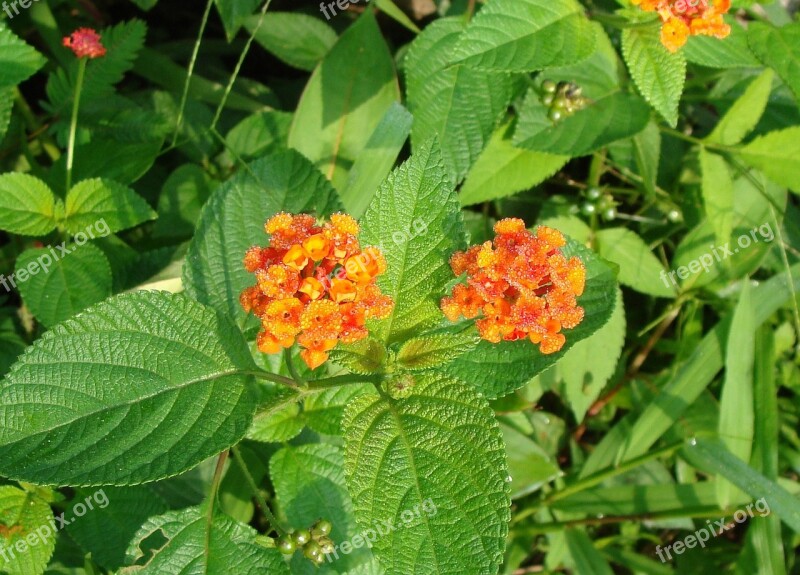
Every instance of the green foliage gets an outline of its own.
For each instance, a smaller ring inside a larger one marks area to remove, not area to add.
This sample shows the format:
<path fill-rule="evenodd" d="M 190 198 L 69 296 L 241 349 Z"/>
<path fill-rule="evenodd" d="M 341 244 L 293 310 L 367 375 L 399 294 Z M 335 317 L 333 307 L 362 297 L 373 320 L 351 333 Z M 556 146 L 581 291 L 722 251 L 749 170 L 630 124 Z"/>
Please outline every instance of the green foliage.
<path fill-rule="evenodd" d="M 56 545 L 55 533 L 53 533 L 54 517 L 47 502 L 39 498 L 35 493 L 24 491 L 9 485 L 0 486 L 0 523 L 7 531 L 0 540 L 1 567 L 3 572 L 12 575 L 28 575 L 32 573 L 42 573 L 50 560 Z M 29 534 L 34 535 L 36 543 L 30 546 L 26 539 Z"/>

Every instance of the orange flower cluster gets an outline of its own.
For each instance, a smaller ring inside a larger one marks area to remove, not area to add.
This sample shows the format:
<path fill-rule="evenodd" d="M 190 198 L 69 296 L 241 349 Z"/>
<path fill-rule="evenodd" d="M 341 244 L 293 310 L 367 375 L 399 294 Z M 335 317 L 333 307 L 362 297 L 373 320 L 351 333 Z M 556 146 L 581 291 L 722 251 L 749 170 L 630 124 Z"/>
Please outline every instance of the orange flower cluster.
<path fill-rule="evenodd" d="M 545 355 L 559 351 L 565 343 L 565 337 L 561 332 L 562 328 L 573 328 L 581 322 L 585 311 L 576 303 L 576 297 L 583 293 L 585 282 L 585 266 L 579 258 L 573 257 L 567 260 L 559 249 L 566 243 L 562 234 L 556 230 L 541 226 L 533 234 L 527 230 L 523 221 L 514 217 L 497 222 L 494 228 L 496 236 L 494 241 L 471 247 L 467 252 L 456 252 L 451 259 L 451 267 L 456 275 L 467 272 L 467 283 L 456 285 L 451 296 L 442 299 L 441 308 L 449 321 L 457 321 L 460 316 L 471 319 L 483 314 L 476 324 L 481 337 L 493 343 L 516 340 L 528 337 Z"/>
<path fill-rule="evenodd" d="M 393 300 L 382 294 L 375 282 L 376 277 L 386 271 L 386 262 L 379 249 L 372 247 L 361 250 L 357 238 L 359 226 L 353 218 L 344 214 L 333 214 L 329 223 L 319 226 L 313 216 L 279 213 L 267 221 L 265 228 L 270 237 L 269 247 L 252 247 L 244 258 L 245 268 L 256 276 L 257 285 L 246 289 L 241 295 L 240 301 L 245 310 L 253 313 L 263 321 L 257 342 L 259 350 L 265 353 L 275 353 L 292 346 L 296 340 L 302 348 L 301 357 L 310 368 L 314 369 L 326 361 L 330 351 L 340 342 L 351 343 L 367 337 L 366 319 L 383 319 L 391 313 Z"/>
<path fill-rule="evenodd" d="M 729 11 L 731 2 L 727 0 L 714 0 L 714 4 L 710 5 L 710 0 L 632 0 L 633 4 L 639 6 L 646 11 L 657 11 L 663 23 L 661 33 L 661 42 L 669 51 L 674 53 L 684 45 L 690 35 L 706 35 L 725 39 L 730 33 L 730 26 L 724 23 L 723 15 Z"/>
<path fill-rule="evenodd" d="M 84 58 L 95 59 L 106 55 L 106 48 L 102 45 L 100 36 L 95 30 L 88 28 L 80 28 L 67 37 L 63 38 L 62 44 L 73 51 L 77 58 Z"/>

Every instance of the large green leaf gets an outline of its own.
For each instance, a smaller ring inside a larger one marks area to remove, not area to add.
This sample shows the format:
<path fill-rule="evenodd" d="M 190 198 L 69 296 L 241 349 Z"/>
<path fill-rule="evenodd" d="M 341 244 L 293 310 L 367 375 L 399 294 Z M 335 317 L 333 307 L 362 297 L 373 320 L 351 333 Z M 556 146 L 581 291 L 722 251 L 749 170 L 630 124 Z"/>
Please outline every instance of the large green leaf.
<path fill-rule="evenodd" d="M 632 77 L 643 96 L 673 127 L 678 123 L 678 104 L 682 95 L 686 72 L 686 60 L 681 52 L 670 53 L 660 41 L 658 27 L 651 26 L 643 28 L 627 28 L 622 33 L 622 51 Z"/>
<path fill-rule="evenodd" d="M 65 228 L 72 233 L 78 233 L 102 220 L 107 224 L 111 232 L 116 232 L 131 228 L 157 217 L 156 212 L 148 205 L 146 201 L 129 188 L 111 180 L 99 179 L 85 180 L 75 185 L 69 192 L 66 199 L 65 214 Z"/>
<path fill-rule="evenodd" d="M 597 232 L 597 250 L 601 256 L 619 266 L 619 282 L 645 294 L 668 298 L 676 296 L 676 289 L 668 280 L 664 267 L 641 237 L 631 230 L 624 228 L 607 228 Z"/>
<path fill-rule="evenodd" d="M 64 248 L 71 252 L 59 259 L 52 257 L 60 252 L 44 248 L 27 250 L 20 255 L 17 261 L 15 274 L 21 295 L 35 317 L 46 327 L 50 328 L 112 295 L 112 271 L 108 260 L 100 249 L 91 244 L 80 246 L 73 244 Z"/>
<path fill-rule="evenodd" d="M 795 191 L 800 193 L 800 164 L 797 160 L 800 155 L 800 127 L 796 126 L 782 130 L 771 132 L 754 140 L 739 151 L 742 158 L 750 165 L 762 171 L 768 177 L 780 185 L 788 187 Z"/>
<path fill-rule="evenodd" d="M 708 141 L 728 146 L 738 144 L 758 123 L 761 118 L 768 103 L 774 77 L 772 69 L 766 69 L 762 74 L 755 78 L 742 95 L 733 104 L 707 138 Z"/>
<path fill-rule="evenodd" d="M 748 38 L 749 46 L 761 62 L 775 70 L 781 78 L 792 90 L 796 97 L 800 102 L 800 23 L 794 23 L 778 28 L 769 24 L 758 22 L 752 22 L 748 28 Z"/>
<path fill-rule="evenodd" d="M 15 172 L 0 175 L 0 229 L 16 234 L 34 236 L 41 236 L 50 232 L 55 228 L 57 217 L 56 213 L 57 201 L 53 193 L 45 183 L 30 175 Z"/>
<path fill-rule="evenodd" d="M 448 180 L 438 144 L 433 140 L 422 147 L 404 164 L 392 173 L 380 188 L 363 219 L 362 244 L 380 247 L 387 261 L 387 271 L 377 279 L 384 294 L 394 297 L 395 305 L 391 315 L 374 326 L 373 334 L 386 341 L 402 340 L 413 331 L 436 322 L 443 316 L 438 306 L 446 283 L 453 278 L 448 262 L 450 255 L 455 251 L 463 248 L 465 243 L 459 205 L 452 183 Z"/>
<path fill-rule="evenodd" d="M 325 216 L 341 208 L 334 190 L 319 172 L 303 157 L 295 151 L 286 151 L 254 162 L 232 179 L 218 188 L 205 206 L 197 231 L 189 247 L 183 273 L 184 284 L 190 296 L 225 313 L 243 325 L 247 317 L 239 302 L 240 291 L 255 283 L 254 277 L 245 270 L 242 261 L 247 250 L 254 245 L 266 245 L 268 240 L 264 230 L 264 224 L 268 218 L 281 211 L 294 213 L 309 212 L 319 216 Z"/>
<path fill-rule="evenodd" d="M 683 51 L 686 58 L 689 62 L 712 68 L 740 68 L 757 67 L 759 62 L 748 45 L 748 33 L 738 22 L 735 18 L 727 17 L 725 22 L 731 26 L 731 34 L 723 40 L 709 36 L 694 35 L 689 37 Z"/>
<path fill-rule="evenodd" d="M 43 573 L 54 551 L 56 544 L 56 534 L 54 517 L 49 505 L 34 494 L 9 485 L 0 486 L 0 526 L 4 526 L 7 530 L 0 538 L 0 573 L 7 575 L 37 575 Z"/>
<path fill-rule="evenodd" d="M 289 137 L 289 146 L 299 151 L 315 163 L 338 190 L 346 183 L 350 168 L 356 160 L 391 104 L 400 100 L 399 88 L 391 56 L 371 10 L 367 10 L 356 23 L 350 26 L 312 74 L 298 105 Z"/>
<path fill-rule="evenodd" d="M 318 18 L 306 14 L 290 12 L 268 12 L 264 17 L 262 24 L 254 38 L 264 48 L 291 66 L 308 71 L 313 70 L 337 41 L 336 32 Z M 256 29 L 260 16 L 252 16 L 245 21 L 245 27 L 252 33 Z"/>
<path fill-rule="evenodd" d="M 349 406 L 345 414 L 346 466 L 347 481 L 359 525 L 366 529 L 377 521 L 392 522 L 397 528 L 373 543 L 375 551 L 387 575 L 436 575 L 493 574 L 502 560 L 510 515 L 510 488 L 501 433 L 492 411 L 484 399 L 469 386 L 436 376 L 418 376 L 412 396 L 396 402 L 375 394 L 361 396 Z"/>
<path fill-rule="evenodd" d="M 154 292 L 140 292 L 111 299 L 48 332 L 20 359 L 0 386 L 0 473 L 5 476 L 40 484 L 99 485 L 126 485 L 161 479 L 185 471 L 242 439 L 250 424 L 256 405 L 246 377 L 237 372 L 255 369 L 249 349 L 233 323 L 183 296 Z"/>
<path fill-rule="evenodd" d="M 426 28 L 411 45 L 405 63 L 409 109 L 414 115 L 414 128 L 412 132 L 412 144 L 416 150 L 433 136 L 438 137 L 449 176 L 455 182 L 461 181 L 485 146 L 494 129 L 508 107 L 512 94 L 512 77 L 508 73 L 487 71 L 467 67 L 462 64 L 449 65 L 449 59 L 464 28 L 464 20 L 459 17 L 439 19 Z"/>
<path fill-rule="evenodd" d="M 137 565 L 122 569 L 119 575 L 162 575 L 168 573 L 187 575 L 214 575 L 222 573 L 235 573 L 239 575 L 289 575 L 289 570 L 278 550 L 274 548 L 270 549 L 256 542 L 257 532 L 250 527 L 222 515 L 214 515 L 210 522 L 206 510 L 198 507 L 172 512 L 149 519 L 137 533 L 127 552 L 127 563 Z M 167 541 L 149 557 L 150 547 L 146 544 L 153 535 Z"/>
<path fill-rule="evenodd" d="M 34 49 L 17 37 L 4 23 L 0 21 L 0 89 L 16 86 L 27 79 L 39 70 L 46 62 L 45 58 Z"/>
<path fill-rule="evenodd" d="M 702 176 L 702 194 L 705 212 L 709 222 L 714 230 L 717 244 L 722 244 L 730 238 L 733 228 L 735 214 L 733 206 L 734 200 L 734 182 L 725 159 L 703 147 L 699 153 L 699 157 Z"/>
<path fill-rule="evenodd" d="M 491 399 L 503 396 L 521 387 L 537 374 L 552 366 L 576 343 L 590 336 L 609 320 L 615 306 L 616 283 L 613 271 L 592 251 L 571 240 L 562 251 L 566 257 L 578 256 L 586 265 L 586 288 L 577 303 L 585 309 L 585 318 L 577 327 L 565 331 L 566 343 L 559 353 L 543 355 L 537 347 L 527 340 L 509 342 L 505 341 L 498 344 L 483 341 L 472 351 L 459 357 L 452 363 L 443 367 L 441 371 L 477 388 L 482 394 Z"/>
<path fill-rule="evenodd" d="M 545 0 L 492 0 L 477 14 L 457 45 L 451 61 L 482 68 L 520 72 L 528 72 L 575 63 L 587 57 L 593 51 L 595 40 L 595 30 L 584 14 L 584 8 L 574 0 L 562 0 L 556 3 Z"/>

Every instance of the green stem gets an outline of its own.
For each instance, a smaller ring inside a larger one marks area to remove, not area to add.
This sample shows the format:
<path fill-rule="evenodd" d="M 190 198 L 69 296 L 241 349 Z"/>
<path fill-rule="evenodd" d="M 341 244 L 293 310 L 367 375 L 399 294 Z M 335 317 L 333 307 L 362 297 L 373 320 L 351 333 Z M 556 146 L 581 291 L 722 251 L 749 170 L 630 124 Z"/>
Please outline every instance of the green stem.
<path fill-rule="evenodd" d="M 210 549 L 210 538 L 217 498 L 220 486 L 224 473 L 225 465 L 229 456 L 229 450 L 225 450 L 219 455 L 207 503 L 208 503 L 206 533 L 206 549 Z"/>
<path fill-rule="evenodd" d="M 284 349 L 284 356 L 286 365 L 291 376 L 298 386 L 305 386 L 305 382 L 304 380 L 297 370 L 293 360 L 291 348 Z"/>
<path fill-rule="evenodd" d="M 317 389 L 315 390 L 337 387 L 357 383 L 371 383 L 376 384 L 380 383 L 382 376 L 378 374 L 370 375 L 346 374 L 308 382 L 308 389 Z"/>
<path fill-rule="evenodd" d="M 287 530 L 283 528 L 271 511 L 266 501 L 262 495 L 245 462 L 237 446 L 233 446 L 232 449 L 234 457 L 240 468 L 250 488 L 254 495 L 256 500 L 270 527 L 276 531 L 281 536 L 285 538 L 288 534 Z"/>
<path fill-rule="evenodd" d="M 296 382 L 292 379 L 276 374 L 260 370 L 245 370 L 238 373 L 242 375 L 249 375 L 261 380 L 268 381 L 294 388 L 298 387 L 297 386 Z"/>
<path fill-rule="evenodd" d="M 84 80 L 87 63 L 86 57 L 79 60 L 78 74 L 76 82 L 68 144 L 67 154 L 66 177 L 66 186 L 65 193 L 68 193 L 71 188 L 72 182 L 72 174 L 74 159 L 74 151 L 77 128 L 81 94 Z"/>

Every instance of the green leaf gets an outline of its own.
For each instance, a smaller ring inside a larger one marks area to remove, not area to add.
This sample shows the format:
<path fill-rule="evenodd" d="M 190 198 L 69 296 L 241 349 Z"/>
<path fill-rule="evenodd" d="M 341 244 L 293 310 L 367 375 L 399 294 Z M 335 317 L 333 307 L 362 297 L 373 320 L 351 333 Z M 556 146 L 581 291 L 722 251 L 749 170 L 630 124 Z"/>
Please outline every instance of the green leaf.
<path fill-rule="evenodd" d="M 261 26 L 255 36 L 255 41 L 284 62 L 301 70 L 312 71 L 331 49 L 338 39 L 336 32 L 319 18 L 300 13 L 286 12 L 266 12 Z M 256 29 L 260 16 L 253 16 L 245 20 L 244 25 L 251 34 Z"/>
<path fill-rule="evenodd" d="M 14 104 L 14 88 L 0 88 L 0 144 L 2 144 L 4 140 L 11 121 Z"/>
<path fill-rule="evenodd" d="M 0 175 L 0 229 L 16 234 L 31 236 L 43 236 L 52 231 L 56 225 L 56 199 L 53 193 L 45 183 L 30 175 L 15 172 Z"/>
<path fill-rule="evenodd" d="M 308 427 L 320 434 L 335 435 L 342 435 L 341 423 L 345 407 L 358 396 L 375 389 L 372 384 L 352 384 L 328 389 L 309 395 L 305 400 L 303 408 L 303 417 Z"/>
<path fill-rule="evenodd" d="M 359 220 L 371 202 L 379 186 L 391 171 L 410 133 L 414 117 L 400 104 L 395 102 L 389 108 L 352 166 L 346 183 L 340 192 L 341 199 L 348 213 Z"/>
<path fill-rule="evenodd" d="M 237 328 L 226 319 L 183 296 L 154 292 L 140 292 L 113 298 L 56 327 L 36 342 L 12 369 L 0 388 L 0 471 L 4 476 L 34 483 L 80 486 L 134 484 L 166 478 L 187 470 L 241 440 L 251 423 L 255 402 L 246 377 L 237 373 L 255 369 L 248 347 Z"/>
<path fill-rule="evenodd" d="M 595 40 L 593 24 L 585 17 L 583 7 L 575 0 L 565 0 L 555 3 L 544 0 L 492 0 L 476 15 L 457 45 L 451 63 L 460 63 L 481 68 L 519 72 L 528 72 L 575 63 L 589 56 L 594 48 Z"/>
<path fill-rule="evenodd" d="M 570 554 L 575 566 L 576 573 L 584 573 L 594 575 L 612 575 L 614 573 L 608 563 L 597 549 L 585 531 L 577 528 L 570 528 L 565 531 L 567 545 Z"/>
<path fill-rule="evenodd" d="M 712 132 L 706 139 L 710 142 L 721 144 L 727 146 L 738 144 L 756 127 L 766 108 L 771 90 L 774 74 L 771 69 L 766 69 L 754 80 L 728 110 Z"/>
<path fill-rule="evenodd" d="M 408 51 L 405 64 L 409 110 L 414 114 L 414 128 L 412 132 L 412 145 L 417 149 L 435 136 L 439 139 L 450 179 L 458 183 L 463 179 L 485 146 L 497 124 L 506 112 L 512 95 L 512 78 L 510 74 L 487 71 L 467 67 L 462 64 L 449 65 L 449 59 L 464 29 L 464 20 L 460 17 L 438 19 L 415 39 Z"/>
<path fill-rule="evenodd" d="M 399 88 L 391 56 L 371 10 L 367 10 L 341 37 L 313 73 L 299 102 L 289 136 L 289 146 L 299 151 L 313 162 L 338 189 L 342 189 L 347 180 L 350 169 L 364 148 L 389 107 L 400 99 Z"/>
<path fill-rule="evenodd" d="M 640 98 L 632 94 L 615 92 L 595 101 L 586 107 L 554 124 L 547 116 L 547 109 L 539 100 L 538 95 L 532 89 L 526 97 L 514 138 L 515 145 L 527 149 L 575 157 L 587 155 L 615 141 L 633 136 L 645 129 L 650 117 L 649 106 Z"/>
<path fill-rule="evenodd" d="M 532 378 L 555 364 L 576 343 L 590 336 L 608 321 L 614 309 L 616 293 L 616 282 L 613 272 L 594 252 L 570 239 L 568 245 L 561 249 L 566 258 L 578 256 L 586 265 L 586 289 L 577 301 L 585 310 L 584 320 L 575 328 L 565 331 L 566 342 L 560 352 L 544 355 L 529 340 L 495 343 L 482 340 L 474 350 L 458 358 L 450 364 L 441 368 L 442 372 L 454 377 L 478 389 L 485 397 L 492 399 L 503 396 L 523 386 Z"/>
<path fill-rule="evenodd" d="M 0 89 L 13 87 L 26 80 L 44 66 L 46 60 L 41 54 L 17 37 L 4 23 L 0 21 Z"/>
<path fill-rule="evenodd" d="M 765 23 L 753 22 L 748 27 L 748 38 L 749 46 L 761 62 L 773 69 L 791 89 L 799 102 L 800 100 L 800 23 L 789 24 L 779 28 Z"/>
<path fill-rule="evenodd" d="M 434 368 L 451 361 L 465 353 L 475 348 L 479 341 L 478 336 L 472 331 L 453 334 L 447 333 L 437 333 L 414 337 L 403 343 L 397 353 L 397 361 L 400 366 L 409 371 L 421 371 Z"/>
<path fill-rule="evenodd" d="M 248 439 L 269 443 L 273 442 L 278 443 L 287 441 L 297 436 L 304 429 L 304 423 L 298 403 L 301 397 L 297 391 L 277 384 L 259 386 L 260 393 L 258 410 L 247 435 Z"/>
<path fill-rule="evenodd" d="M 341 344 L 332 350 L 330 354 L 331 360 L 346 368 L 351 372 L 364 375 L 376 373 L 383 366 L 387 353 L 386 347 L 384 343 L 372 337 L 369 337 L 350 344 Z"/>
<path fill-rule="evenodd" d="M 254 162 L 216 190 L 205 207 L 196 233 L 189 247 L 183 273 L 183 282 L 189 295 L 200 302 L 218 309 L 243 325 L 247 317 L 239 302 L 240 293 L 247 287 L 255 284 L 254 276 L 245 270 L 242 262 L 247 249 L 255 245 L 266 245 L 268 239 L 263 227 L 268 218 L 281 211 L 293 213 L 309 212 L 322 217 L 341 209 L 334 190 L 324 178 L 304 157 L 293 151 L 286 151 Z"/>
<path fill-rule="evenodd" d="M 732 318 L 727 344 L 725 366 L 725 377 L 720 398 L 720 416 L 718 428 L 720 438 L 733 455 L 745 462 L 749 462 L 753 446 L 754 428 L 754 402 L 753 378 L 755 347 L 755 319 L 751 301 L 749 281 L 745 278 L 740 296 Z M 731 485 L 725 481 L 719 481 L 717 490 L 718 502 L 721 508 L 725 508 L 729 505 L 733 490 Z"/>
<path fill-rule="evenodd" d="M 447 178 L 443 160 L 437 143 L 433 141 L 423 146 L 382 184 L 363 219 L 361 239 L 363 244 L 380 247 L 387 261 L 387 271 L 377 279 L 383 293 L 392 297 L 395 303 L 392 314 L 386 319 L 377 323 L 371 331 L 377 338 L 390 342 L 405 339 L 408 334 L 435 323 L 443 317 L 438 305 L 446 283 L 454 277 L 447 261 L 454 251 L 464 248 L 465 240 L 458 201 L 451 182 Z"/>
<path fill-rule="evenodd" d="M 745 162 L 761 171 L 768 177 L 780 185 L 788 187 L 795 191 L 800 193 L 800 164 L 796 161 L 800 154 L 800 127 L 795 126 L 787 129 L 771 132 L 756 139 L 739 150 L 739 154 Z"/>
<path fill-rule="evenodd" d="M 619 282 L 645 294 L 661 297 L 671 298 L 676 296 L 676 290 L 667 277 L 664 267 L 641 237 L 634 232 L 625 228 L 608 228 L 596 232 L 598 254 L 605 259 L 619 265 Z"/>
<path fill-rule="evenodd" d="M 748 33 L 734 18 L 726 17 L 724 21 L 731 26 L 731 34 L 723 40 L 709 36 L 694 35 L 688 38 L 687 43 L 682 50 L 687 60 L 693 63 L 712 68 L 738 68 L 759 67 L 759 60 L 755 57 L 748 44 Z"/>
<path fill-rule="evenodd" d="M 493 413 L 484 399 L 469 386 L 436 376 L 419 376 L 411 397 L 396 402 L 373 394 L 361 396 L 346 408 L 344 425 L 346 446 L 345 469 L 349 491 L 354 502 L 356 518 L 363 529 L 379 520 L 393 522 L 399 529 L 373 542 L 375 552 L 388 575 L 426 574 L 437 575 L 462 575 L 466 573 L 495 573 L 502 559 L 510 516 L 509 483 L 502 437 Z"/>
<path fill-rule="evenodd" d="M 56 543 L 56 531 L 54 517 L 49 505 L 34 494 L 9 485 L 0 486 L 0 525 L 10 531 L 0 536 L 0 572 L 9 575 L 35 575 L 43 573 L 55 549 Z"/>
<path fill-rule="evenodd" d="M 111 180 L 98 178 L 79 182 L 69 192 L 66 199 L 64 227 L 73 235 L 103 220 L 111 232 L 117 232 L 137 226 L 147 221 L 157 218 L 156 212 L 148 205 L 146 201 L 128 187 Z"/>
<path fill-rule="evenodd" d="M 670 53 L 660 41 L 658 28 L 652 26 L 644 28 L 625 28 L 622 35 L 622 51 L 632 77 L 642 95 L 674 128 L 677 124 L 678 116 L 678 106 L 683 90 L 686 73 L 686 61 L 681 51 Z"/>
<path fill-rule="evenodd" d="M 168 512 L 168 505 L 148 486 L 135 486 L 133 487 L 105 487 L 97 492 L 90 489 L 81 489 L 76 492 L 76 501 L 89 500 L 94 507 L 86 515 L 70 523 L 67 529 L 69 535 L 79 543 L 84 551 L 91 554 L 94 561 L 109 570 L 115 570 L 125 565 L 125 556 L 128 545 L 142 525 L 152 516 Z"/>
<path fill-rule="evenodd" d="M 490 139 L 487 145 L 470 170 L 458 196 L 463 207 L 505 197 L 532 188 L 552 176 L 568 162 L 570 156 L 564 156 L 532 151 L 514 146 L 510 138 L 511 126 L 507 125 L 499 128 Z"/>
<path fill-rule="evenodd" d="M 501 423 L 500 425 L 507 454 L 507 458 L 511 480 L 511 499 L 517 499 L 534 492 L 550 481 L 562 475 L 561 471 L 550 459 L 542 448 L 534 441 L 511 426 Z"/>
<path fill-rule="evenodd" d="M 734 184 L 726 161 L 721 156 L 711 153 L 704 146 L 700 151 L 699 156 L 702 175 L 702 193 L 706 215 L 714 230 L 717 243 L 721 244 L 730 239 L 733 228 L 734 214 Z"/>
<path fill-rule="evenodd" d="M 137 565 L 121 569 L 120 575 L 162 575 L 166 573 L 180 573 L 184 575 L 212 575 L 220 573 L 234 573 L 242 575 L 291 575 L 279 551 L 275 548 L 269 549 L 256 542 L 257 532 L 248 526 L 218 514 L 209 521 L 207 510 L 197 507 L 181 510 L 150 518 L 137 533 L 127 552 L 127 563 Z M 167 540 L 149 557 L 150 549 L 145 545 L 152 536 Z"/>
<path fill-rule="evenodd" d="M 203 207 L 211 194 L 212 181 L 201 167 L 193 164 L 186 164 L 173 171 L 164 183 L 158 201 L 158 218 L 153 233 L 153 237 L 187 239 L 193 236 L 198 221 Z"/>
<path fill-rule="evenodd" d="M 397 6 L 394 0 L 375 0 L 375 6 L 384 13 L 415 34 L 419 34 L 421 31 L 407 15 L 404 11 Z"/>
<path fill-rule="evenodd" d="M 18 257 L 15 274 L 19 290 L 26 304 L 35 317 L 46 327 L 50 328 L 92 305 L 100 302 L 112 295 L 112 271 L 108 260 L 100 249 L 91 244 L 80 246 L 74 244 L 66 248 L 69 252 L 66 256 L 50 249 L 28 249 Z"/>
<path fill-rule="evenodd" d="M 226 137 L 227 148 L 242 159 L 251 159 L 276 152 L 287 146 L 288 132 L 292 121 L 293 115 L 289 113 L 276 110 L 269 110 L 256 114 L 250 115 L 230 130 Z"/>
<path fill-rule="evenodd" d="M 261 0 L 214 0 L 225 30 L 228 41 L 232 41 L 245 21 L 259 6 Z"/>

